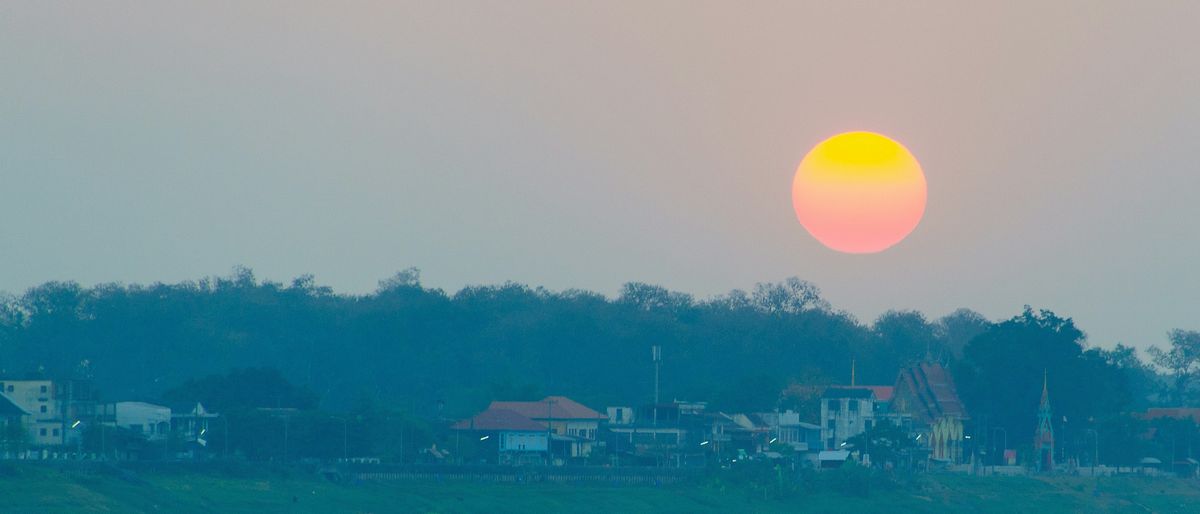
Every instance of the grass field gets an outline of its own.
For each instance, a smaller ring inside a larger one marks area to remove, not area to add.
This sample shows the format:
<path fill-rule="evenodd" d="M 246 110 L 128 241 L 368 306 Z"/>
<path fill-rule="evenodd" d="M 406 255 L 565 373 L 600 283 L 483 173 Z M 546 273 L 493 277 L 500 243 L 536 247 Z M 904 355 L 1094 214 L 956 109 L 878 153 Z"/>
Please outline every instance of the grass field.
<path fill-rule="evenodd" d="M 764 499 L 762 493 L 749 488 L 717 485 L 686 485 L 663 487 L 617 487 L 541 484 L 506 484 L 450 482 L 373 482 L 339 485 L 307 473 L 266 471 L 237 476 L 219 473 L 133 473 L 116 471 L 84 474 L 35 465 L 9 465 L 0 476 L 0 513 L 111 512 L 209 513 L 214 512 L 267 514 L 325 512 L 346 513 L 569 512 L 573 514 L 595 512 L 956 512 L 1007 513 L 1200 512 L 1200 484 L 1192 481 L 1130 477 L 1102 479 L 1099 495 L 1093 495 L 1094 480 L 1077 478 L 980 478 L 961 476 L 931 476 L 921 478 L 914 487 L 889 489 L 863 497 L 827 492 L 797 494 L 781 499 Z"/>

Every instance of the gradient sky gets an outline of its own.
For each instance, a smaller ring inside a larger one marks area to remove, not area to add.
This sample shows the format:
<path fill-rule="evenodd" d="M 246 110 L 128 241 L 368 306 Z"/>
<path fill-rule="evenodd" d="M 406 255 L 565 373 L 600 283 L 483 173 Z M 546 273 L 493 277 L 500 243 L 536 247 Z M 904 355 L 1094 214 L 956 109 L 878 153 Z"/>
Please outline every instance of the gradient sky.
<path fill-rule="evenodd" d="M 227 273 L 238 263 L 279 282 L 307 272 L 341 292 L 366 292 L 399 269 L 417 265 L 429 285 L 447 288 L 512 280 L 559 289 L 578 287 L 613 294 L 623 281 L 645 281 L 704 296 L 795 275 L 817 283 L 831 302 L 868 322 L 888 308 L 915 308 L 936 317 L 966 305 L 994 318 L 1012 316 L 1026 303 L 1074 317 L 1097 346 L 1163 344 L 1171 327 L 1200 329 L 1200 55 L 1200 2 L 943 2 L 599 2 L 324 2 L 2 2 L 0 14 L 0 289 L 15 293 L 46 280 L 169 282 Z M 794 169 L 811 145 L 848 129 L 879 131 L 904 143 L 925 167 L 929 198 L 924 220 L 907 240 L 880 255 L 846 255 L 823 248 L 795 221 L 790 198 Z"/>

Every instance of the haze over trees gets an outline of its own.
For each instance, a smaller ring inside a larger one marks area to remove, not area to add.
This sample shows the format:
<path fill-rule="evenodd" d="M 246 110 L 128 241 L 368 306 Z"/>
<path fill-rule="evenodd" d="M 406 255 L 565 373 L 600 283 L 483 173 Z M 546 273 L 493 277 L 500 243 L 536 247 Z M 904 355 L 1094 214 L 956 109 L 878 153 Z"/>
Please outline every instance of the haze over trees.
<path fill-rule="evenodd" d="M 935 320 L 915 311 L 888 311 L 869 325 L 829 305 L 815 285 L 795 278 L 701 300 L 651 284 L 628 283 L 615 299 L 584 290 L 550 291 L 514 283 L 468 287 L 454 293 L 422 286 L 417 270 L 406 270 L 384 281 L 369 295 L 339 295 L 304 275 L 287 284 L 257 280 L 249 269 L 238 269 L 231 275 L 175 284 L 82 286 L 71 282 L 48 282 L 5 300 L 0 308 L 0 368 L 7 377 L 38 373 L 53 377 L 91 376 L 108 399 L 206 400 L 214 410 L 247 412 L 257 407 L 292 407 L 365 417 L 401 415 L 424 419 L 466 416 L 495 399 L 533 399 L 561 393 L 593 406 L 638 404 L 652 399 L 651 345 L 663 346 L 662 398 L 710 401 L 715 408 L 744 411 L 790 408 L 811 411 L 813 387 L 849 382 L 853 358 L 857 383 L 892 385 L 900 366 L 922 359 L 936 359 L 952 368 L 972 418 L 987 433 L 1002 427 L 1012 443 L 1027 441 L 1032 434 L 1043 377 L 1047 375 L 1056 417 L 1064 417 L 1063 444 L 1078 444 L 1091 433 L 1132 459 L 1146 442 L 1136 439 L 1144 423 L 1128 414 L 1155 404 L 1179 405 L 1188 402 L 1200 362 L 1200 337 L 1194 332 L 1172 331 L 1168 350 L 1152 350 L 1153 363 L 1170 373 L 1166 382 L 1127 345 L 1108 350 L 1090 346 L 1070 318 L 1027 307 L 1013 318 L 994 323 L 966 308 Z M 247 384 L 267 384 L 253 396 L 238 396 Z M 322 421 L 337 431 L 337 418 Z M 340 452 L 335 444 L 321 451 Z"/>

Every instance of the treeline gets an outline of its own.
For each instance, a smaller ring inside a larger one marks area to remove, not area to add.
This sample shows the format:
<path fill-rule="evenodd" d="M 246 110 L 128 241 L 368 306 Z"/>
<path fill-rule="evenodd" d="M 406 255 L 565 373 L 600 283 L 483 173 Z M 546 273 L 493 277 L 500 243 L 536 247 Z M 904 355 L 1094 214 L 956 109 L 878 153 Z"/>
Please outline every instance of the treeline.
<path fill-rule="evenodd" d="M 794 278 L 704 300 L 641 282 L 626 284 L 615 299 L 581 289 L 556 292 L 512 283 L 465 288 L 453 294 L 420 285 L 418 271 L 409 269 L 381 282 L 377 291 L 366 295 L 339 295 L 305 275 L 287 284 L 257 280 L 250 270 L 238 269 L 230 276 L 176 284 L 132 285 L 109 284 L 88 288 L 69 282 L 50 282 L 5 300 L 0 308 L 0 367 L 5 375 L 91 376 L 109 399 L 159 399 L 166 391 L 192 380 L 237 369 L 269 367 L 313 393 L 313 403 L 328 411 L 348 411 L 367 403 L 427 418 L 465 416 L 494 399 L 535 399 L 547 394 L 565 394 L 593 406 L 647 402 L 654 391 L 650 346 L 663 346 L 662 397 L 710 401 L 714 407 L 746 411 L 805 406 L 805 388 L 797 386 L 848 382 L 853 358 L 859 384 L 892 384 L 900 366 L 924 358 L 938 359 L 954 371 L 975 422 L 1005 428 L 1011 440 L 1030 437 L 1044 372 L 1048 372 L 1055 410 L 1071 422 L 1126 424 L 1130 413 L 1154 404 L 1185 403 L 1195 362 L 1174 365 L 1169 376 L 1159 376 L 1128 347 L 1105 350 L 1089 346 L 1071 319 L 1028 309 L 996 324 L 965 308 L 933 321 L 916 311 L 890 311 L 868 324 L 830 306 L 813 284 Z M 1163 366 L 1184 353 L 1177 344 L 1155 355 Z M 1170 342 L 1187 344 L 1194 333 L 1176 332 Z"/>

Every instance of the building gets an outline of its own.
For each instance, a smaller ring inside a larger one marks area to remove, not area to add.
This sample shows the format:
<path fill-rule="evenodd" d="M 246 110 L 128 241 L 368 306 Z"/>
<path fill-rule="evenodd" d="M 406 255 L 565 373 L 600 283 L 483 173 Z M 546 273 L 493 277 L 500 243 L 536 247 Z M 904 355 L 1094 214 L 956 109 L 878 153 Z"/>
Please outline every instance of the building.
<path fill-rule="evenodd" d="M 7 458 L 12 458 L 24 449 L 27 433 L 24 423 L 24 419 L 31 414 L 19 406 L 2 393 L 0 393 L 0 457 Z"/>
<path fill-rule="evenodd" d="M 875 421 L 875 405 L 877 400 L 872 389 L 865 387 L 849 387 L 836 386 L 827 388 L 821 396 L 820 403 L 821 436 L 826 450 L 842 449 L 846 440 L 873 428 Z"/>
<path fill-rule="evenodd" d="M 789 446 L 794 451 L 799 453 L 819 451 L 824 448 L 821 426 L 800 421 L 800 414 L 791 410 L 780 412 L 774 412 L 756 413 L 769 429 L 769 444 L 779 444 Z"/>
<path fill-rule="evenodd" d="M 202 449 L 208 447 L 208 441 L 211 437 L 210 433 L 219 417 L 216 413 L 210 412 L 199 402 L 192 404 L 173 406 L 171 410 L 171 430 L 180 441 L 183 446 L 179 451 L 193 457 Z"/>
<path fill-rule="evenodd" d="M 97 421 L 104 425 L 126 429 L 135 434 L 143 436 L 146 440 L 153 441 L 165 440 L 170 436 L 172 418 L 171 409 L 167 407 L 143 402 L 125 401 L 98 405 L 97 414 Z"/>
<path fill-rule="evenodd" d="M 57 381 L 45 379 L 9 380 L 0 380 L 0 391 L 13 403 L 29 414 L 21 419 L 27 432 L 29 444 L 35 447 L 45 447 L 76 443 L 82 436 L 82 422 L 94 417 L 96 394 L 89 380 L 73 380 Z"/>
<path fill-rule="evenodd" d="M 714 438 L 715 425 L 705 402 L 676 401 L 668 403 L 648 404 L 634 409 L 627 407 L 609 407 L 609 423 L 607 427 L 607 451 L 616 458 L 646 465 L 671 466 L 700 465 L 704 462 L 705 452 L 718 450 L 722 442 Z"/>
<path fill-rule="evenodd" d="M 551 432 L 551 448 L 554 455 L 565 459 L 584 458 L 589 456 L 598 440 L 600 423 L 608 419 L 606 415 L 600 413 L 564 396 L 549 396 L 539 401 L 493 401 L 487 410 L 505 410 L 514 412 L 534 421 L 546 424 Z"/>
<path fill-rule="evenodd" d="M 468 419 L 460 421 L 451 426 L 452 430 L 468 433 L 475 437 L 487 448 L 494 448 L 497 463 L 510 465 L 533 464 L 545 464 L 547 455 L 550 431 L 547 425 L 530 419 L 522 414 L 506 409 L 490 408 Z"/>
<path fill-rule="evenodd" d="M 608 416 L 607 422 L 609 426 L 615 426 L 628 425 L 633 423 L 635 419 L 635 413 L 633 407 L 621 406 L 617 406 L 615 407 L 607 407 L 606 411 Z"/>
<path fill-rule="evenodd" d="M 962 463 L 964 456 L 963 448 L 965 439 L 964 424 L 969 418 L 950 373 L 940 364 L 932 362 L 922 362 L 901 369 L 898 376 L 888 414 L 889 419 L 898 420 L 898 425 L 912 433 L 916 433 L 919 441 L 929 452 L 929 459 L 950 463 Z"/>

